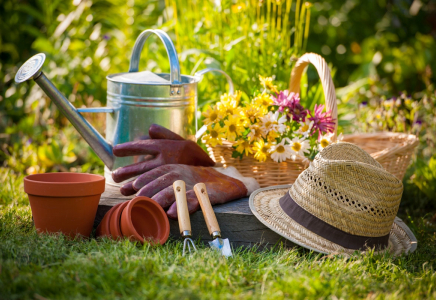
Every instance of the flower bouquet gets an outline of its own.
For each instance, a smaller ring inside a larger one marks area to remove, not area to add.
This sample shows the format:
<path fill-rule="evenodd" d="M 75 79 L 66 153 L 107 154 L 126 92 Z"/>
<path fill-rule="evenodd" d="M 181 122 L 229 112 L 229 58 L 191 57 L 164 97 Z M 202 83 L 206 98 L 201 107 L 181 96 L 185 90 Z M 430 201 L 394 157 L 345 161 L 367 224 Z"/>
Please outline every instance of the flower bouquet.
<path fill-rule="evenodd" d="M 313 111 L 306 109 L 300 102 L 299 94 L 287 91 L 279 91 L 273 82 L 273 78 L 259 76 L 262 88 L 253 95 L 252 99 L 246 99 L 242 102 L 240 91 L 233 95 L 224 94 L 218 102 L 203 113 L 204 118 L 203 122 L 207 129 L 202 139 L 207 146 L 211 156 L 216 162 L 220 162 L 227 166 L 233 165 L 245 176 L 255 177 L 262 186 L 262 181 L 276 180 L 276 178 L 285 176 L 285 183 L 290 183 L 286 169 L 297 171 L 290 175 L 294 180 L 314 156 L 332 142 L 336 122 L 330 111 L 324 111 L 324 105 L 316 105 Z"/>

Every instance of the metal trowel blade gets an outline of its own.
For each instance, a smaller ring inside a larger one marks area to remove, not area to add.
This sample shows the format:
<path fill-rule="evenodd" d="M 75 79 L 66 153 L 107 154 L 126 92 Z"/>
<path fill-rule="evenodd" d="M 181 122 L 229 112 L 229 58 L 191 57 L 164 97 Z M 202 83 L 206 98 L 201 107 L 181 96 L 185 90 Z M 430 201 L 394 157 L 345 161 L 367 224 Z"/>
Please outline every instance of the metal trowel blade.
<path fill-rule="evenodd" d="M 211 248 L 216 250 L 222 254 L 223 256 L 228 257 L 232 256 L 232 252 L 230 244 L 228 239 L 216 238 L 216 239 L 210 242 L 209 243 L 209 244 Z"/>

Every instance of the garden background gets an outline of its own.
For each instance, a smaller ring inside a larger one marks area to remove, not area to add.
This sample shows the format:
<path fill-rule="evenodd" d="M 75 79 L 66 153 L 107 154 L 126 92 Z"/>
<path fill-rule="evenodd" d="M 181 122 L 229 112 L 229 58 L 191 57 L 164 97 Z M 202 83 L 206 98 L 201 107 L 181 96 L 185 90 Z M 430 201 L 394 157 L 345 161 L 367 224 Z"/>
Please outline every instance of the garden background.
<path fill-rule="evenodd" d="M 71 125 L 39 88 L 32 81 L 17 85 L 13 78 L 21 64 L 34 54 L 42 51 L 48 56 L 43 71 L 76 107 L 104 107 L 106 100 L 106 75 L 127 71 L 132 48 L 136 38 L 143 29 L 161 28 L 172 37 L 178 52 L 183 74 L 190 74 L 207 67 L 221 68 L 231 76 L 237 89 L 250 96 L 258 84 L 258 75 L 273 76 L 280 88 L 285 89 L 294 63 L 304 52 L 314 52 L 323 56 L 330 65 L 337 90 L 340 129 L 343 133 L 381 131 L 409 132 L 420 136 L 420 145 L 404 179 L 404 193 L 399 214 L 414 231 L 420 242 L 417 253 L 408 260 L 384 258 L 380 264 L 368 256 L 361 258 L 359 267 L 351 266 L 349 260 L 329 261 L 305 251 L 280 249 L 269 252 L 241 252 L 233 263 L 239 266 L 231 270 L 222 259 L 216 269 L 211 265 L 201 266 L 200 258 L 193 263 L 216 273 L 215 283 L 194 285 L 189 298 L 201 297 L 206 287 L 215 288 L 217 293 L 209 291 L 211 297 L 230 297 L 224 287 L 231 289 L 242 298 L 274 296 L 279 290 L 284 295 L 307 297 L 347 296 L 396 297 L 411 295 L 435 297 L 434 274 L 436 207 L 436 98 L 435 89 L 436 55 L 436 2 L 420 0 L 327 1 L 255 0 L 244 1 L 170 0 L 160 1 L 84 0 L 63 1 L 57 0 L 0 0 L 0 155 L 2 187 L 0 194 L 0 238 L 0 297 L 11 298 L 41 297 L 41 291 L 54 298 L 69 298 L 55 286 L 70 287 L 67 291 L 75 297 L 98 297 L 98 292 L 87 294 L 89 287 L 106 292 L 109 298 L 160 295 L 161 289 L 150 289 L 153 279 L 132 276 L 146 260 L 151 268 L 141 271 L 164 272 L 166 277 L 156 285 L 169 286 L 174 275 L 173 264 L 180 264 L 191 279 L 207 275 L 193 272 L 179 254 L 180 244 L 172 242 L 161 249 L 110 242 L 73 242 L 53 237 L 37 237 L 32 227 L 30 209 L 22 188 L 22 176 L 39 172 L 68 171 L 103 173 L 103 165 Z M 144 47 L 140 69 L 167 73 L 169 65 L 164 48 L 155 40 Z M 204 110 L 226 89 L 225 80 L 208 74 L 199 87 L 200 109 Z M 314 69 L 310 67 L 302 85 L 301 100 L 308 107 L 324 102 L 323 93 Z M 338 279 L 345 285 L 366 272 L 380 277 L 363 280 L 362 287 L 337 289 L 332 273 L 334 269 L 349 267 L 351 273 Z M 81 273 L 103 272 L 105 263 L 114 277 L 100 281 L 80 280 Z M 103 133 L 105 127 L 103 114 L 87 114 L 86 118 Z M 116 269 L 131 275 L 130 281 L 113 285 Z M 276 280 L 281 276 L 290 279 L 293 275 L 299 278 L 286 285 L 296 288 L 283 293 L 285 285 Z M 150 281 L 142 289 L 134 288 L 130 291 L 125 286 L 141 279 Z M 186 291 L 191 282 L 183 281 L 175 290 Z M 240 279 L 235 281 L 221 278 L 220 271 Z M 299 265 L 303 266 L 290 274 L 286 267 Z M 60 277 L 61 283 L 49 285 L 45 282 Z M 129 263 L 128 253 L 141 258 Z M 105 253 L 106 258 L 92 256 L 95 251 Z M 396 295 L 397 280 L 405 282 Z M 315 274 L 319 281 L 306 280 Z M 144 256 L 144 249 L 153 253 Z M 238 277 L 233 272 L 245 273 Z M 28 287 L 19 292 L 26 282 Z"/>

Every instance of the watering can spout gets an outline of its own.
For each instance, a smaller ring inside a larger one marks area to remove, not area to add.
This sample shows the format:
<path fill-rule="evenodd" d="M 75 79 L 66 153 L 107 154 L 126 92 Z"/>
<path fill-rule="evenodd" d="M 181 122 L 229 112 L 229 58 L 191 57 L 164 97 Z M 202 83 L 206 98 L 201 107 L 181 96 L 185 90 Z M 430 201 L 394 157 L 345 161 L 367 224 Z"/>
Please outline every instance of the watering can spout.
<path fill-rule="evenodd" d="M 41 70 L 41 68 L 45 60 L 45 54 L 41 53 L 30 58 L 18 71 L 15 77 L 15 82 L 20 83 L 32 79 L 38 84 L 51 100 L 55 103 L 58 108 L 67 118 L 73 125 L 109 169 L 112 170 L 114 163 L 114 157 L 112 147 L 89 123 L 44 74 Z"/>

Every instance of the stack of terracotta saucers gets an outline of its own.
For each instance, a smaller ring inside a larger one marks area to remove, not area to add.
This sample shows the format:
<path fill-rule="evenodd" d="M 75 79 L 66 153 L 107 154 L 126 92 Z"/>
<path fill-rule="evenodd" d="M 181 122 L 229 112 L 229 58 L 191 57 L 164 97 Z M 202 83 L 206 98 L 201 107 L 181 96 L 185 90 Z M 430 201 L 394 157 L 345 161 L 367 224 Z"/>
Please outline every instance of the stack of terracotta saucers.
<path fill-rule="evenodd" d="M 153 200 L 147 197 L 140 196 L 125 202 L 120 203 L 112 207 L 105 215 L 97 228 L 96 233 L 96 237 L 108 237 L 117 240 L 126 237 L 133 241 L 138 241 L 142 243 L 147 242 L 163 244 L 168 240 L 170 226 L 168 219 L 163 209 Z"/>

